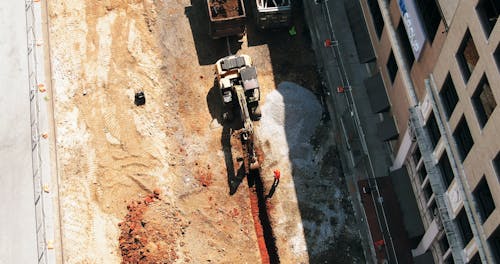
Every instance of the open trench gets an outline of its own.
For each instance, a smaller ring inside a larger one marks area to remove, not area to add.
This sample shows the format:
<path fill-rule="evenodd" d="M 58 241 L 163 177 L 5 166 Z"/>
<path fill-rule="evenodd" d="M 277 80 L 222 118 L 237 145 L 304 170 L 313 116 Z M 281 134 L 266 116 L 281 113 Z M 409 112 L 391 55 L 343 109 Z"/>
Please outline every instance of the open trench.
<path fill-rule="evenodd" d="M 266 202 L 265 191 L 260 175 L 260 170 L 251 170 L 247 178 L 249 189 L 249 195 L 251 203 L 251 207 L 259 248 L 261 255 L 262 264 L 274 264 L 280 262 L 275 240 L 269 218 Z"/>
<path fill-rule="evenodd" d="M 225 158 L 228 176 L 228 182 L 230 186 L 230 196 L 238 191 L 240 184 L 246 175 L 252 216 L 262 263 L 265 264 L 273 264 L 280 263 L 276 243 L 269 217 L 267 207 L 265 189 L 261 178 L 260 169 L 249 170 L 248 174 L 245 173 L 245 162 L 243 161 L 247 156 L 246 149 L 243 145 L 240 137 L 238 131 L 242 127 L 238 127 L 241 119 L 230 124 L 226 124 L 222 137 L 222 145 L 226 156 Z M 254 145 L 258 162 L 262 164 L 264 155 L 258 147 Z M 233 125 L 237 125 L 232 129 L 228 128 Z"/>

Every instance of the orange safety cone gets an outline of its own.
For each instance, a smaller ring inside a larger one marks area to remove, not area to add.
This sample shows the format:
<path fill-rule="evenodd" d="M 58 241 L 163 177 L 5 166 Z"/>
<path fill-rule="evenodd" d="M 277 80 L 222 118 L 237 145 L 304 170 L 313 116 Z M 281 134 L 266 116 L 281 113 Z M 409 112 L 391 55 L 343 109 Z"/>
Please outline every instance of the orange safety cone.
<path fill-rule="evenodd" d="M 44 84 L 38 84 L 38 88 L 39 92 L 46 92 L 46 88 L 45 88 Z"/>

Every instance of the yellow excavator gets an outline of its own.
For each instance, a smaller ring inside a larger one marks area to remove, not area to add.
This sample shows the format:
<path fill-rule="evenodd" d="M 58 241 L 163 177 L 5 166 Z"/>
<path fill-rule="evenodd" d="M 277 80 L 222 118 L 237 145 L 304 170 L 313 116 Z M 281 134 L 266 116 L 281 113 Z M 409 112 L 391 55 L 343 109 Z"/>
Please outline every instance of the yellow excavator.
<path fill-rule="evenodd" d="M 218 60 L 215 65 L 216 85 L 218 85 L 223 104 L 223 122 L 235 122 L 238 115 L 242 123 L 235 132 L 239 135 L 242 146 L 245 175 L 248 175 L 249 170 L 254 170 L 260 168 L 256 155 L 254 147 L 254 133 L 253 122 L 261 119 L 261 113 L 259 105 L 260 95 L 260 89 L 257 77 L 256 69 L 252 64 L 251 58 L 247 55 L 231 55 Z"/>

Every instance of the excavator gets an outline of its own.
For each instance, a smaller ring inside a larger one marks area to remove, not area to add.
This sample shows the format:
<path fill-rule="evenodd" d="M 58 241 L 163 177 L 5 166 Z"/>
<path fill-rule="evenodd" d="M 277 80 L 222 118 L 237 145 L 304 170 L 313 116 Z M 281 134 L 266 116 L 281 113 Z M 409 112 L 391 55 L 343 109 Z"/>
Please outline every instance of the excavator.
<path fill-rule="evenodd" d="M 257 77 L 256 69 L 252 64 L 251 58 L 247 55 L 231 55 L 218 60 L 215 65 L 215 72 L 216 78 L 215 82 L 219 89 L 223 104 L 223 122 L 234 122 L 238 116 L 242 123 L 234 132 L 240 139 L 243 155 L 244 174 L 248 175 L 251 170 L 255 170 L 260 168 L 255 151 L 254 144 L 254 132 L 253 121 L 258 121 L 261 117 L 261 113 L 259 105 L 260 95 L 260 89 Z"/>

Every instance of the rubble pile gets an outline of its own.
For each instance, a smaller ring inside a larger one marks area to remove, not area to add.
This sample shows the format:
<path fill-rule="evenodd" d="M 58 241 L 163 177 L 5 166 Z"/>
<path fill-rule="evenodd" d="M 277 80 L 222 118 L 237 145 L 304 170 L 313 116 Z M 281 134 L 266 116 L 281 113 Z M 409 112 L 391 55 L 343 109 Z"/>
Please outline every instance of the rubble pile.
<path fill-rule="evenodd" d="M 176 243 L 177 239 L 184 231 L 185 226 L 179 225 L 180 221 L 177 212 L 169 213 L 168 206 L 169 204 L 162 201 L 160 197 L 160 191 L 156 188 L 153 193 L 148 194 L 145 198 L 139 201 L 133 201 L 127 206 L 128 212 L 123 222 L 119 223 L 121 234 L 119 238 L 119 245 L 122 257 L 122 263 L 172 263 L 176 261 L 178 257 L 175 251 Z"/>
<path fill-rule="evenodd" d="M 220 17 L 225 18 L 236 17 L 240 15 L 241 15 L 241 11 L 240 2 L 239 0 L 211 0 L 210 3 L 211 12 L 213 17 Z"/>

